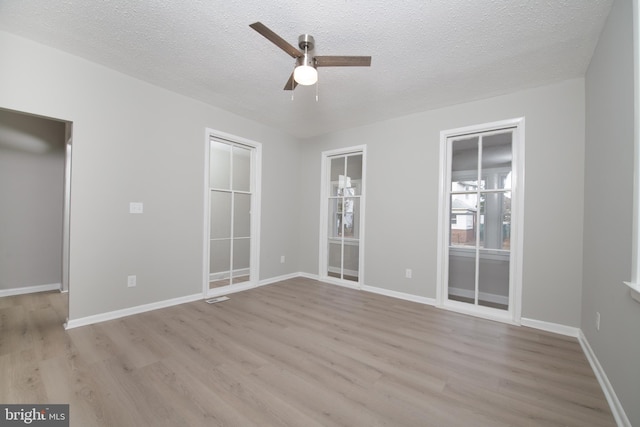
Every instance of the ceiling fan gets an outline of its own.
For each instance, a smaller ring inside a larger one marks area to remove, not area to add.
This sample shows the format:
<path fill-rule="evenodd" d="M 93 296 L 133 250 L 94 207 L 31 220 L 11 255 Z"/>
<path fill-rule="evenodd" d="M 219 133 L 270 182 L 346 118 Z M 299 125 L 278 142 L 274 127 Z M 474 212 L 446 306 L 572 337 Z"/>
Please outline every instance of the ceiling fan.
<path fill-rule="evenodd" d="M 284 51 L 296 60 L 296 67 L 285 85 L 284 90 L 293 90 L 298 84 L 305 85 L 311 85 L 317 83 L 317 67 L 350 66 L 371 66 L 371 56 L 314 56 L 312 53 L 315 47 L 314 38 L 308 34 L 303 34 L 298 37 L 298 45 L 300 49 L 296 48 L 260 22 L 255 22 L 249 26 L 262 35 Z"/>

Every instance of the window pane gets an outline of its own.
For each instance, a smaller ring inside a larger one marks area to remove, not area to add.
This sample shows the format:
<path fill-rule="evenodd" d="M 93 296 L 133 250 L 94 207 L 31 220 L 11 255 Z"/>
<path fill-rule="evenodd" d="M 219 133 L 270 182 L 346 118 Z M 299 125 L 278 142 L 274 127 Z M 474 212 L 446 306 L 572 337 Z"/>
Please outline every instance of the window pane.
<path fill-rule="evenodd" d="M 465 138 L 457 139 L 452 141 L 452 184 L 451 191 L 457 192 L 460 191 L 477 191 L 478 183 L 478 171 L 479 137 L 474 137 L 470 138 Z"/>
<path fill-rule="evenodd" d="M 352 242 L 348 242 L 350 243 L 345 243 L 344 250 L 344 264 L 343 277 L 345 280 L 358 281 L 359 267 L 359 244 Z"/>
<path fill-rule="evenodd" d="M 341 278 L 342 264 L 342 251 L 340 243 L 329 243 L 328 250 L 328 270 L 327 272 L 328 276 L 334 277 Z"/>
<path fill-rule="evenodd" d="M 485 193 L 481 194 L 480 240 L 480 246 L 489 249 L 504 249 L 508 250 L 510 246 L 511 201 L 511 192 L 498 192 L 496 193 Z"/>
<path fill-rule="evenodd" d="M 345 173 L 346 162 L 345 157 L 337 157 L 331 159 L 330 168 L 330 196 L 343 195 L 343 190 L 345 182 L 345 178 L 346 172 Z"/>
<path fill-rule="evenodd" d="M 344 208 L 343 217 L 344 225 L 343 234 L 345 238 L 354 239 L 359 239 L 360 198 L 345 198 L 343 204 Z"/>
<path fill-rule="evenodd" d="M 475 304 L 475 250 L 470 248 L 450 248 L 449 253 L 449 262 L 448 291 L 448 299 Z"/>
<path fill-rule="evenodd" d="M 479 291 L 478 296 L 478 304 L 481 305 L 506 310 L 508 309 L 510 252 L 498 252 L 487 250 L 480 250 L 479 257 L 478 287 Z"/>
<path fill-rule="evenodd" d="M 225 278 L 229 277 L 228 273 L 230 268 L 230 240 L 224 239 L 226 240 L 214 240 L 210 242 L 210 274 L 225 273 L 224 275 L 218 274 L 215 279 Z"/>
<path fill-rule="evenodd" d="M 330 198 L 328 202 L 328 238 L 336 238 L 342 235 L 342 212 L 343 198 Z"/>
<path fill-rule="evenodd" d="M 251 150 L 235 146 L 233 148 L 233 190 L 238 191 L 243 191 L 250 192 L 250 177 L 251 155 Z"/>
<path fill-rule="evenodd" d="M 250 237 L 250 221 L 251 199 L 251 195 L 242 193 L 234 193 L 234 207 L 233 211 L 234 221 L 233 237 Z"/>
<path fill-rule="evenodd" d="M 238 270 L 245 269 L 249 269 L 250 253 L 250 239 L 233 239 L 233 268 L 234 272 L 238 272 Z"/>
<path fill-rule="evenodd" d="M 451 195 L 450 212 L 450 246 L 475 246 L 476 242 L 476 225 L 477 195 L 473 194 L 455 195 Z"/>
<path fill-rule="evenodd" d="M 211 190 L 210 211 L 210 238 L 231 238 L 231 193 Z"/>
<path fill-rule="evenodd" d="M 344 194 L 345 196 L 360 195 L 362 190 L 362 163 L 363 155 L 347 156 L 347 169 L 344 177 L 342 181 L 343 182 Z"/>
<path fill-rule="evenodd" d="M 507 132 L 485 136 L 482 140 L 482 178 L 485 183 L 484 187 L 487 189 L 500 189 L 511 188 L 512 150 L 512 130 Z"/>
<path fill-rule="evenodd" d="M 210 187 L 220 189 L 230 189 L 230 173 L 231 151 L 231 145 L 213 140 L 210 143 Z"/>

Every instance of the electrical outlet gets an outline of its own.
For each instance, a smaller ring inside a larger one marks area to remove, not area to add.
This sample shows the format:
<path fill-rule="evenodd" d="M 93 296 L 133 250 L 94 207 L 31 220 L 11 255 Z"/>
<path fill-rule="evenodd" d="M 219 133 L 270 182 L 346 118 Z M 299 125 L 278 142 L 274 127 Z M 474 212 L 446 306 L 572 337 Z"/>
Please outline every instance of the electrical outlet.
<path fill-rule="evenodd" d="M 127 278 L 127 283 L 128 287 L 135 287 L 137 284 L 137 280 L 136 275 L 129 275 Z"/>
<path fill-rule="evenodd" d="M 285 262 L 285 255 L 282 255 L 280 258 L 280 263 L 284 264 Z"/>
<path fill-rule="evenodd" d="M 600 330 L 601 316 L 599 312 L 596 312 L 596 330 L 598 331 Z"/>
<path fill-rule="evenodd" d="M 410 269 L 406 269 L 405 272 L 405 278 L 409 278 L 408 279 L 412 278 L 412 270 Z"/>

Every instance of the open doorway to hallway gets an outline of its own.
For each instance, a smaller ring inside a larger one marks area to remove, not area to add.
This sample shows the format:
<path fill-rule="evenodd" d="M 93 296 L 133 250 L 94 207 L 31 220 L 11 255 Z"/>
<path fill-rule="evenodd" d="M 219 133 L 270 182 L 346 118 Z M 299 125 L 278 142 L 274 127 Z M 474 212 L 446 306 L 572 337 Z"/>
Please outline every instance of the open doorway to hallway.
<path fill-rule="evenodd" d="M 0 108 L 0 198 L 2 206 L 0 214 L 0 297 L 55 290 L 68 291 L 69 215 L 71 163 L 71 143 L 72 123 L 66 121 Z"/>

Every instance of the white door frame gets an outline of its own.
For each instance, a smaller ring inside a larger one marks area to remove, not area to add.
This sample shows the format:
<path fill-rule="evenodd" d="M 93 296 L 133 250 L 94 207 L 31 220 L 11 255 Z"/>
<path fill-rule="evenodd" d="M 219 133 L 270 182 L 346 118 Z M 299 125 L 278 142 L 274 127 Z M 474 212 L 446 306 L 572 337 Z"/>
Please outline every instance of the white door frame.
<path fill-rule="evenodd" d="M 63 219 L 63 237 L 62 260 L 62 275 L 61 292 L 69 292 L 69 274 L 70 252 L 70 210 L 71 188 L 72 154 L 72 123 L 67 121 L 65 129 L 66 136 L 64 174 L 64 196 Z"/>
<path fill-rule="evenodd" d="M 203 217 L 203 293 L 205 299 L 257 287 L 259 280 L 259 265 L 261 196 L 261 173 L 262 143 L 212 129 L 206 127 L 205 134 L 204 178 Z M 212 289 L 209 289 L 209 275 L 210 246 L 209 241 L 210 229 L 210 206 L 209 202 L 210 192 L 209 186 L 210 178 L 210 142 L 212 138 L 218 139 L 246 146 L 252 148 L 252 173 L 251 182 L 252 200 L 250 225 L 251 229 L 250 268 L 250 281 Z"/>
<path fill-rule="evenodd" d="M 356 289 L 361 289 L 364 284 L 365 226 L 366 184 L 366 145 L 361 145 L 325 151 L 321 152 L 321 187 L 319 245 L 319 268 L 318 277 L 323 281 L 338 285 Z M 330 158 L 334 156 L 340 156 L 356 153 L 361 153 L 363 158 L 362 161 L 362 185 L 360 199 L 359 256 L 358 265 L 359 269 L 357 282 L 339 279 L 327 275 L 328 263 L 328 243 L 328 199 L 329 195 L 328 178 L 330 175 Z"/>
<path fill-rule="evenodd" d="M 437 281 L 436 306 L 485 318 L 519 325 L 521 317 L 523 269 L 523 238 L 524 210 L 524 174 L 525 118 L 512 119 L 442 131 L 440 133 L 440 169 L 438 226 Z M 510 283 L 509 292 L 509 311 L 503 313 L 499 310 L 466 304 L 448 300 L 448 275 L 449 261 L 448 257 L 449 239 L 449 218 L 450 202 L 447 196 L 450 183 L 451 159 L 451 147 L 447 142 L 449 138 L 484 132 L 489 132 L 509 128 L 513 129 L 512 154 L 512 205 L 511 254 L 509 279 Z"/>

